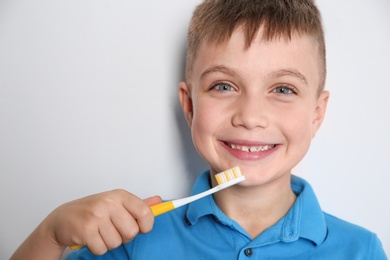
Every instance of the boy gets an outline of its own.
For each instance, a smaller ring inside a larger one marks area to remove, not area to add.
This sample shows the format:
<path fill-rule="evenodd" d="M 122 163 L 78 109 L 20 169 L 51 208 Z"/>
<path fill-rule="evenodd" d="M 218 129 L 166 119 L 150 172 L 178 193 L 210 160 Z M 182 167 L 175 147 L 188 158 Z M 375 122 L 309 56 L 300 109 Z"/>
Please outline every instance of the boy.
<path fill-rule="evenodd" d="M 192 193 L 197 193 L 216 185 L 213 175 L 239 164 L 247 181 L 154 219 L 148 206 L 161 202 L 159 197 L 150 198 L 144 201 L 131 194 L 120 190 L 98 194 L 65 204 L 56 209 L 43 221 L 14 254 L 13 259 L 59 259 L 64 249 L 68 246 L 79 244 L 86 246 L 68 255 L 70 259 L 91 259 L 100 254 L 102 259 L 236 259 L 240 258 L 273 259 L 387 259 L 375 234 L 322 212 L 309 184 L 300 178 L 291 175 L 292 168 L 300 162 L 310 146 L 311 141 L 323 121 L 329 95 L 324 89 L 326 72 L 325 45 L 319 11 L 311 0 L 207 0 L 195 10 L 189 29 L 186 68 L 186 82 L 180 83 L 179 96 L 185 117 L 191 129 L 194 144 L 200 154 L 210 164 L 210 170 L 199 177 Z"/>

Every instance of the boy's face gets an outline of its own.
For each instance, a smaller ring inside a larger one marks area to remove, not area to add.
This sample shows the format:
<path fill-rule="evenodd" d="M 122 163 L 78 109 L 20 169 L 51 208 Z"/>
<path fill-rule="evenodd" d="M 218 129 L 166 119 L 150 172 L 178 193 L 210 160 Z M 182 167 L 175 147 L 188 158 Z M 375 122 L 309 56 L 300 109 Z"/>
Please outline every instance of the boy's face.
<path fill-rule="evenodd" d="M 318 53 L 313 40 L 307 36 L 294 36 L 290 42 L 283 39 L 268 41 L 261 39 L 261 30 L 249 48 L 245 48 L 245 37 L 241 30 L 236 30 L 226 43 L 221 44 L 202 42 L 197 52 L 190 80 L 191 87 L 181 82 L 179 93 L 184 113 L 191 128 L 194 145 L 200 154 L 210 164 L 212 175 L 219 172 L 238 165 L 247 179 L 243 185 L 260 185 L 289 175 L 292 169 L 305 155 L 314 136 L 324 117 L 329 92 L 323 91 L 318 97 L 318 89 L 320 81 L 320 66 Z"/>

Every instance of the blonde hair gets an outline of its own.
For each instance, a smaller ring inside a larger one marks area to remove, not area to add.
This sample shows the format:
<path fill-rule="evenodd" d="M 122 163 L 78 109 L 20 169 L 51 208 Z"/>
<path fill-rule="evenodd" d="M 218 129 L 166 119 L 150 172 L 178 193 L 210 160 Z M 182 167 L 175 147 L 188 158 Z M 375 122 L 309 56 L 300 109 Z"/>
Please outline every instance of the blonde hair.
<path fill-rule="evenodd" d="M 187 44 L 186 71 L 186 79 L 188 83 L 192 72 L 192 68 L 195 57 L 201 41 L 206 41 L 220 43 L 228 40 L 237 27 L 242 26 L 246 37 L 246 46 L 249 47 L 254 39 L 260 27 L 263 27 L 263 39 L 268 40 L 283 37 L 290 40 L 293 34 L 312 36 L 318 48 L 319 58 L 321 69 L 320 91 L 324 88 L 326 75 L 326 51 L 323 28 L 320 13 L 313 0 L 206 0 L 195 9 L 189 26 Z"/>

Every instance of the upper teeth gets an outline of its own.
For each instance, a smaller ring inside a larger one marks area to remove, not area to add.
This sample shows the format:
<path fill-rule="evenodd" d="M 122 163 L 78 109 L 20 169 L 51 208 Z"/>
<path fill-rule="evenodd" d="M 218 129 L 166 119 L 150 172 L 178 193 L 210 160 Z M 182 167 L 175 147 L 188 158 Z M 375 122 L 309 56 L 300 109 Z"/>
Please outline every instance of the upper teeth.
<path fill-rule="evenodd" d="M 246 152 L 257 152 L 269 150 L 275 147 L 275 145 L 271 145 L 257 146 L 243 146 L 234 144 L 230 144 L 229 146 L 234 149 L 238 149 L 243 151 Z"/>

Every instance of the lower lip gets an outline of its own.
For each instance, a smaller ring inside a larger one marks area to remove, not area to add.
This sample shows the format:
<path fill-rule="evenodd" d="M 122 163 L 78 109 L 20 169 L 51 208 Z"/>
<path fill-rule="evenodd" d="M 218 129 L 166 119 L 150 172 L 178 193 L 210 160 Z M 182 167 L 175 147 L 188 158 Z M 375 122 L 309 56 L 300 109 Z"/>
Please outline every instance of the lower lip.
<path fill-rule="evenodd" d="M 264 151 L 254 152 L 246 152 L 239 149 L 234 149 L 228 146 L 224 143 L 223 144 L 223 145 L 228 152 L 232 155 L 238 159 L 243 160 L 260 160 L 268 156 L 276 151 L 279 147 L 279 145 L 277 145 L 272 149 Z"/>

